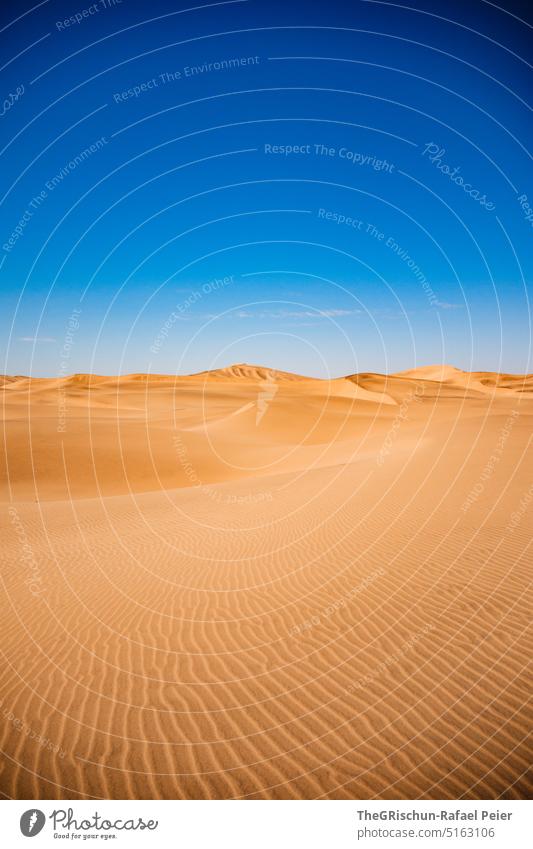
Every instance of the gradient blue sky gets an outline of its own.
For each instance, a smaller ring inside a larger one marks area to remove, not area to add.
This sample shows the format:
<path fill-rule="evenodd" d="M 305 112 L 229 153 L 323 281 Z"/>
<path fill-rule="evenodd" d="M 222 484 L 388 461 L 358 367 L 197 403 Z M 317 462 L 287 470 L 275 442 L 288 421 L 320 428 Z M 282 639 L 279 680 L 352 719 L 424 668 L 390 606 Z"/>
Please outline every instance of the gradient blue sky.
<path fill-rule="evenodd" d="M 319 376 L 365 371 L 391 371 L 444 361 L 469 370 L 531 371 L 530 302 L 533 228 L 523 196 L 533 208 L 527 39 L 532 31 L 527 4 L 411 2 L 409 7 L 386 2 L 269 2 L 262 0 L 212 4 L 169 2 L 44 2 L 35 7 L 24 1 L 2 3 L 3 97 L 20 92 L 3 106 L 1 153 L 2 232 L 0 242 L 2 372 L 38 376 L 90 371 L 108 374 L 142 371 L 184 373 L 245 361 Z M 189 76 L 185 68 L 249 57 L 249 64 Z M 443 172 L 444 165 L 485 198 L 485 206 Z M 266 153 L 264 145 L 301 146 L 304 153 Z M 100 139 L 104 141 L 73 168 L 67 164 Z M 425 149 L 430 143 L 445 151 L 433 163 Z M 144 83 L 145 91 L 122 99 L 123 93 Z M 359 222 L 354 226 L 334 220 L 334 214 Z M 68 26 L 61 22 L 78 13 L 83 17 Z"/>

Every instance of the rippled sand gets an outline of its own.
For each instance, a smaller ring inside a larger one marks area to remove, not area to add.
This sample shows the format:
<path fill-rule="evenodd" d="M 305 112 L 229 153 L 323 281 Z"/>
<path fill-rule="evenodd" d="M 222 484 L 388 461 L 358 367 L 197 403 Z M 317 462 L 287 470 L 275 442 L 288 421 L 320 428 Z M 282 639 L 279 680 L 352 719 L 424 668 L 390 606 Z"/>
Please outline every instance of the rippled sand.
<path fill-rule="evenodd" d="M 132 375 L 118 378 L 79 375 L 62 379 L 2 378 L 3 443 L 0 499 L 1 545 L 1 793 L 13 798 L 523 798 L 531 794 L 530 702 L 531 602 L 526 593 L 531 580 L 533 378 L 460 371 L 451 367 L 427 367 L 391 376 L 364 373 L 326 382 L 243 364 L 190 377 Z"/>

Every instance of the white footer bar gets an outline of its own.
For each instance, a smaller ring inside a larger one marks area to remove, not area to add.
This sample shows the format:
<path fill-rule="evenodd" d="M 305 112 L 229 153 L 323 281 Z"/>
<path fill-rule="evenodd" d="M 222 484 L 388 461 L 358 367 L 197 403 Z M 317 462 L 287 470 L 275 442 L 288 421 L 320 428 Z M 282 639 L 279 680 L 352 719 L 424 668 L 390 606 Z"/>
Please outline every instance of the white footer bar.
<path fill-rule="evenodd" d="M 294 847 L 309 849 L 380 849 L 385 848 L 433 849 L 437 847 L 485 847 L 489 849 L 530 849 L 533 845 L 533 802 L 525 801 L 482 802 L 402 801 L 106 801 L 2 801 L 2 845 L 9 847 L 19 846 L 44 847 L 65 845 L 126 847 L 182 847 L 190 849 L 288 849 Z"/>

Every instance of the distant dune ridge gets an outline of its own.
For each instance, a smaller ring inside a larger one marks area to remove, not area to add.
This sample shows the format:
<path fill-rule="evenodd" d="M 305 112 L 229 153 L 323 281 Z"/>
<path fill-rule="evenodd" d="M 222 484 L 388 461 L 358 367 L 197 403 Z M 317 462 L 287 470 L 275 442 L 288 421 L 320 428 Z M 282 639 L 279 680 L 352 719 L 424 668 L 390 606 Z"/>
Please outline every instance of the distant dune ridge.
<path fill-rule="evenodd" d="M 127 384 L 159 382 L 172 383 L 182 381 L 209 380 L 213 379 L 223 381 L 235 379 L 254 382 L 272 380 L 280 383 L 291 382 L 313 382 L 324 385 L 328 380 L 303 376 L 298 374 L 267 367 L 242 363 L 237 363 L 229 366 L 186 375 L 135 373 L 118 376 L 105 376 L 94 374 L 74 374 L 61 378 L 30 378 L 26 376 L 16 376 L 0 375 L 0 384 L 4 385 L 17 383 L 21 388 L 27 381 L 37 386 L 68 385 L 90 386 L 106 383 L 111 384 L 116 383 Z M 476 381 L 487 386 L 502 388 L 516 388 L 516 391 L 533 391 L 533 374 L 519 375 L 491 372 L 467 372 L 450 365 L 429 365 L 385 375 L 374 373 L 351 374 L 329 380 L 340 380 L 344 379 L 358 382 L 367 378 L 376 378 L 384 381 L 400 378 L 465 385 Z"/>
<path fill-rule="evenodd" d="M 531 564 L 533 376 L 465 371 L 446 365 L 425 366 L 393 374 L 361 373 L 323 380 L 240 362 L 194 375 L 74 375 L 58 378 L 1 377 L 3 440 L 0 500 L 2 593 L 0 637 L 5 664 L 0 686 L 2 768 L 0 790 L 8 798 L 530 798 L 530 682 Z"/>
<path fill-rule="evenodd" d="M 60 378 L 3 377 L 3 406 L 7 452 L 4 458 L 4 495 L 49 500 L 174 488 L 230 480 L 258 473 L 257 453 L 265 459 L 258 468 L 276 473 L 348 461 L 358 449 L 357 438 L 362 430 L 369 450 L 376 450 L 386 434 L 396 406 L 411 404 L 408 432 L 425 420 L 427 405 L 416 413 L 410 399 L 414 388 L 427 401 L 490 399 L 497 403 L 504 397 L 525 396 L 533 391 L 533 377 L 464 372 L 451 366 L 427 366 L 390 375 L 367 373 L 323 380 L 240 362 L 228 367 L 191 375 L 130 374 L 119 376 L 76 374 Z M 176 441 L 195 466 L 196 474 L 191 476 L 176 454 Z"/>

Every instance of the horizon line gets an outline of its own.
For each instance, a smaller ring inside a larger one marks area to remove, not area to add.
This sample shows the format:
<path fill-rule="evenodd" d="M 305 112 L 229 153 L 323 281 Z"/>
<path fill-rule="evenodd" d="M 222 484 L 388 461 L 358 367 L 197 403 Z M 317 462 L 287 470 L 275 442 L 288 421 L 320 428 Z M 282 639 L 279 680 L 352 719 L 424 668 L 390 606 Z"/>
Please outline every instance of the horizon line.
<path fill-rule="evenodd" d="M 76 372 L 42 376 L 3 373 L 0 377 L 4 378 L 38 380 L 64 380 L 78 377 L 111 379 L 116 378 L 136 377 L 173 378 L 191 378 L 228 373 L 235 369 L 244 368 L 272 373 L 285 374 L 308 380 L 327 381 L 344 379 L 355 376 L 374 374 L 381 377 L 408 377 L 410 373 L 434 370 L 448 371 L 448 373 L 469 374 L 477 374 L 482 373 L 493 375 L 516 377 L 532 377 L 533 373 L 521 373 L 483 369 L 468 371 L 446 363 L 433 363 L 400 370 L 393 372 L 375 372 L 371 371 L 351 372 L 325 377 L 318 377 L 254 363 L 236 362 L 225 366 L 188 373 L 156 372 L 123 372 L 112 374 L 103 374 L 99 372 Z M 226 374 L 230 377 L 239 377 L 239 375 Z M 439 382 L 437 378 L 425 378 L 431 380 Z"/>

